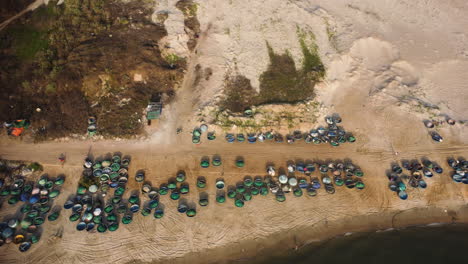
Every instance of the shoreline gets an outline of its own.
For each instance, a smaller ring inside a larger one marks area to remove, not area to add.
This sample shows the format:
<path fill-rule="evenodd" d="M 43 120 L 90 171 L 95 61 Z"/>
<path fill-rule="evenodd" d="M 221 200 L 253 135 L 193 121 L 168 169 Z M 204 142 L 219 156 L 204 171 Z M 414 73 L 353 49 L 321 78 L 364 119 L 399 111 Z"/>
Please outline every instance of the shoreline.
<path fill-rule="evenodd" d="M 345 236 L 354 236 L 369 233 L 387 232 L 392 231 L 418 227 L 437 227 L 449 225 L 468 225 L 468 205 L 449 208 L 431 207 L 416 207 L 404 210 L 397 210 L 386 212 L 381 212 L 367 215 L 341 218 L 330 222 L 325 220 L 311 226 L 292 229 L 271 235 L 267 237 L 253 240 L 238 241 L 221 247 L 209 249 L 203 252 L 191 252 L 181 257 L 164 259 L 159 260 L 149 263 L 205 263 L 209 264 L 214 263 L 266 263 L 267 260 L 277 257 L 282 257 L 299 252 L 303 249 L 309 247 L 318 247 L 333 239 Z"/>
<path fill-rule="evenodd" d="M 264 175 L 265 163 L 272 162 L 279 167 L 287 161 L 307 158 L 325 160 L 340 160 L 352 158 L 352 162 L 365 170 L 364 180 L 367 187 L 363 190 L 341 188 L 333 195 L 328 195 L 321 189 L 316 197 L 289 198 L 283 203 L 278 203 L 271 195 L 267 197 L 260 196 L 240 210 L 230 202 L 222 205 L 215 203 L 201 209 L 195 218 L 182 217 L 175 209 L 178 203 L 163 196 L 161 202 L 167 209 L 164 219 L 156 220 L 151 217 L 137 216 L 129 227 L 122 225 L 121 230 L 100 235 L 92 233 L 79 233 L 68 218 L 68 212 L 55 223 L 45 223 L 44 238 L 53 243 L 39 243 L 26 254 L 18 254 L 17 248 L 10 246 L 0 252 L 2 257 L 13 262 L 34 263 L 38 261 L 54 261 L 59 253 L 63 261 L 75 263 L 166 263 L 256 263 L 275 256 L 281 256 L 350 232 L 355 233 L 442 222 L 468 222 L 467 190 L 465 185 L 454 183 L 447 173 L 427 179 L 428 186 L 426 190 L 408 189 L 410 199 L 403 201 L 388 189 L 388 180 L 383 173 L 392 161 L 420 157 L 424 153 L 430 153 L 430 159 L 443 165 L 447 155 L 467 156 L 465 145 L 448 146 L 440 145 L 428 147 L 423 145 L 410 148 L 397 157 L 387 150 L 362 153 L 363 145 L 347 145 L 337 149 L 331 149 L 326 146 L 309 146 L 302 142 L 294 146 L 267 144 L 262 146 L 235 144 L 207 144 L 196 147 L 183 144 L 176 149 L 161 145 L 157 148 L 122 141 L 112 145 L 96 144 L 72 144 L 56 143 L 36 145 L 23 145 L 12 148 L 3 148 L 0 152 L 4 158 L 13 159 L 21 158 L 41 162 L 49 175 L 65 174 L 67 178 L 57 204 L 64 204 L 67 194 L 75 193 L 78 180 L 75 176 L 81 174 L 83 158 L 91 151 L 96 156 L 118 151 L 133 158 L 128 175 L 135 175 L 136 171 L 144 167 L 147 172 L 147 179 L 154 187 L 168 181 L 168 177 L 181 168 L 187 172 L 186 182 L 193 187 L 198 176 L 204 176 L 211 182 L 222 175 L 228 185 L 232 185 L 246 176 Z M 226 161 L 221 168 L 200 169 L 199 158 L 217 153 Z M 190 201 L 196 201 L 200 193 L 207 192 L 213 200 L 217 190 L 213 184 L 202 190 L 196 189 L 185 197 Z M 56 163 L 57 156 L 65 146 L 67 150 L 67 164 L 63 167 Z M 246 168 L 236 168 L 231 161 L 241 154 L 249 164 Z M 142 187 L 132 179 L 127 186 L 129 190 L 137 190 Z M 56 239 L 54 234 L 63 227 L 63 237 Z M 219 150 L 229 146 L 229 152 Z"/>

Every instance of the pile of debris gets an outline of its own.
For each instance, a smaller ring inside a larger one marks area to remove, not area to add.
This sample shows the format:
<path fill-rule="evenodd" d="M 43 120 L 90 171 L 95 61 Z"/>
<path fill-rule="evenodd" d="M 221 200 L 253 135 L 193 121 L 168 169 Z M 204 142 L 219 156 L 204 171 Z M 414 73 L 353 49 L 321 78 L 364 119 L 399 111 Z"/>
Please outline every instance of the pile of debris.
<path fill-rule="evenodd" d="M 5 122 L 4 125 L 7 131 L 7 134 L 13 136 L 17 137 L 21 136 L 26 129 L 29 128 L 30 124 L 30 121 L 25 119 L 20 119 L 12 122 Z"/>

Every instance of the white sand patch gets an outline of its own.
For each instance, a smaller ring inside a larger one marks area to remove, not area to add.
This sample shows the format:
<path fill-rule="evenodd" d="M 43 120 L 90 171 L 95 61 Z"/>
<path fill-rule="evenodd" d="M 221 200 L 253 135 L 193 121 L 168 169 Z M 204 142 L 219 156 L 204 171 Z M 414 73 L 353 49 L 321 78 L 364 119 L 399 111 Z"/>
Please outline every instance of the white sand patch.
<path fill-rule="evenodd" d="M 133 77 L 133 80 L 136 82 L 142 82 L 143 80 L 143 76 L 141 74 L 137 73 L 135 73 Z"/>
<path fill-rule="evenodd" d="M 184 20 L 184 16 L 182 12 L 176 7 L 177 0 L 164 0 L 156 2 L 155 10 L 152 16 L 152 21 L 155 23 L 159 23 L 158 18 L 158 14 L 168 14 L 167 18 L 164 22 L 164 25 L 167 31 L 168 35 L 160 40 L 159 43 L 162 48 L 163 53 L 166 55 L 171 54 L 175 54 L 180 57 L 187 57 L 189 52 L 187 45 L 189 38 L 185 31 Z"/>
<path fill-rule="evenodd" d="M 355 41 L 349 52 L 336 58 L 329 63 L 326 85 L 318 85 L 317 88 L 319 99 L 327 104 L 343 104 L 349 93 L 359 94 L 364 101 L 366 97 L 387 89 L 392 93 L 398 91 L 401 93 L 402 86 L 406 89 L 409 85 L 413 85 L 417 84 L 418 78 L 413 66 L 411 66 L 408 62 L 399 60 L 399 51 L 388 42 L 375 38 L 363 38 Z"/>

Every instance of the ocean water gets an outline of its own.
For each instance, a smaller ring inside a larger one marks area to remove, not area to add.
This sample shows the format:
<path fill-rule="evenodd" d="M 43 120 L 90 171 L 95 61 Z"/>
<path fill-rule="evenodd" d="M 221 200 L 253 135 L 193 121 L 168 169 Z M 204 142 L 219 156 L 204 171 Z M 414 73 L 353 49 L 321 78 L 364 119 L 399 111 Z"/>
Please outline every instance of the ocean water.
<path fill-rule="evenodd" d="M 415 227 L 391 231 L 356 234 L 334 238 L 317 245 L 309 245 L 304 247 L 297 251 L 281 256 L 271 257 L 258 263 L 279 264 L 305 264 L 314 263 L 321 264 L 328 263 L 391 264 L 413 264 L 422 263 L 426 264 L 435 263 L 442 264 L 455 263 L 459 264 L 468 263 L 468 226 L 464 225 L 444 225 L 440 226 Z"/>

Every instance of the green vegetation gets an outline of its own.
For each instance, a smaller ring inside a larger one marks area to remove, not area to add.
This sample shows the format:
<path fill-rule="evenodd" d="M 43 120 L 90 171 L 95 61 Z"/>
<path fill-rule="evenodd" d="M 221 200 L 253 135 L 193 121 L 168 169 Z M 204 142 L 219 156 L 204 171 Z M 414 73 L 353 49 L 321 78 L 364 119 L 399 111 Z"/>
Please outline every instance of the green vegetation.
<path fill-rule="evenodd" d="M 176 3 L 176 7 L 184 14 L 184 24 L 185 28 L 190 30 L 186 31 L 189 36 L 189 39 L 187 43 L 187 46 L 191 52 L 196 46 L 198 36 L 201 32 L 200 28 L 200 24 L 197 17 L 198 4 L 193 2 L 192 0 L 181 0 Z"/>
<path fill-rule="evenodd" d="M 181 0 L 176 3 L 176 7 L 183 12 L 184 16 L 189 17 L 193 17 L 197 15 L 198 8 L 198 4 L 193 2 L 192 0 Z"/>
<path fill-rule="evenodd" d="M 29 81 L 26 80 L 21 83 L 22 89 L 25 92 L 30 94 L 34 92 L 34 89 L 33 91 L 31 85 Z"/>
<path fill-rule="evenodd" d="M 130 22 L 128 19 L 123 17 L 124 18 L 120 18 L 119 21 L 120 24 L 125 25 L 129 24 Z"/>
<path fill-rule="evenodd" d="M 221 103 L 221 108 L 228 109 L 233 112 L 242 112 L 248 107 L 254 104 L 257 94 L 251 85 L 250 80 L 243 76 L 237 75 L 226 80 L 226 85 L 225 90 L 224 99 Z"/>
<path fill-rule="evenodd" d="M 294 103 L 313 97 L 313 89 L 316 83 L 320 81 L 325 75 L 325 68 L 318 53 L 318 47 L 315 43 L 315 37 L 312 32 L 308 34 L 298 28 L 297 32 L 303 56 L 302 65 L 301 69 L 296 69 L 294 61 L 290 53 L 286 51 L 284 54 L 276 54 L 271 47 L 267 44 L 270 58 L 270 64 L 267 69 L 260 77 L 260 93 L 256 104 L 277 103 Z"/>
<path fill-rule="evenodd" d="M 326 25 L 326 28 L 328 39 L 332 47 L 336 50 L 338 50 L 337 37 L 335 29 L 333 29 L 328 20 L 328 19 L 325 18 L 324 20 Z"/>
<path fill-rule="evenodd" d="M 168 63 L 171 68 L 174 68 L 178 63 L 182 61 L 182 58 L 181 58 L 175 54 L 171 54 L 173 53 L 166 55 L 164 58 L 167 63 Z"/>
<path fill-rule="evenodd" d="M 197 14 L 198 8 L 198 4 L 194 3 L 192 3 L 188 8 L 188 16 L 196 16 Z"/>
<path fill-rule="evenodd" d="M 277 127 L 286 126 L 291 129 L 301 123 L 313 123 L 317 121 L 318 114 L 320 110 L 320 103 L 313 101 L 308 101 L 310 102 L 296 104 L 293 108 L 285 109 L 281 111 L 276 111 L 268 105 L 264 105 L 254 108 L 253 110 L 255 118 L 250 118 L 239 115 L 234 116 L 230 111 L 221 111 L 216 108 L 209 112 L 198 114 L 203 119 L 209 117 L 213 119 L 213 123 L 223 128 L 230 129 L 234 126 L 249 132 L 250 128 L 253 131 L 260 129 L 258 128 Z"/>
<path fill-rule="evenodd" d="M 260 75 L 260 92 L 257 99 L 257 104 L 278 103 L 291 103 L 303 100 L 312 95 L 313 87 L 306 82 L 307 80 L 296 68 L 293 58 L 289 52 L 282 54 L 276 54 L 268 44 L 268 51 L 270 59 L 270 63 L 266 71 Z"/>
<path fill-rule="evenodd" d="M 104 7 L 105 0 L 67 0 L 63 5 L 57 6 L 56 1 L 52 1 L 46 6 L 42 6 L 31 13 L 31 18 L 22 23 L 17 24 L 6 31 L 7 39 L 11 39 L 11 46 L 15 52 L 16 57 L 20 60 L 29 62 L 37 66 L 33 72 L 37 77 L 47 76 L 50 80 L 55 80 L 67 58 L 71 50 L 80 44 L 80 43 L 89 39 L 100 32 L 109 28 L 110 22 L 109 14 Z M 4 48 L 8 47 L 7 41 L 0 46 Z"/>
<path fill-rule="evenodd" d="M 45 92 L 49 94 L 55 93 L 56 92 L 56 88 L 55 84 L 51 83 L 47 84 L 46 87 Z"/>
<path fill-rule="evenodd" d="M 59 14 L 60 7 L 56 5 L 57 4 L 52 1 L 49 2 L 51 3 L 47 5 L 43 5 L 35 10 L 32 14 L 32 20 L 34 20 L 34 22 L 40 22 L 44 23 L 48 22 L 54 18 Z"/>
<path fill-rule="evenodd" d="M 185 60 L 174 54 L 164 57 L 157 46 L 158 40 L 167 34 L 162 25 L 152 23 L 150 18 L 153 11 L 154 1 L 148 0 L 123 1 L 119 0 L 67 0 L 62 5 L 56 6 L 57 0 L 50 0 L 49 5 L 41 7 L 18 19 L 5 30 L 0 33 L 2 53 L 1 71 L 0 85 L 6 89 L 1 99 L 9 104 L 2 104 L 0 114 L 2 119 L 28 118 L 32 120 L 35 129 L 29 131 L 37 140 L 65 136 L 70 133 L 85 133 L 87 125 L 86 118 L 90 115 L 96 116 L 99 121 L 99 134 L 106 136 L 132 136 L 138 134 L 142 127 L 142 111 L 148 103 L 150 96 L 158 92 L 166 92 L 172 99 L 174 83 L 183 77 L 183 71 L 168 69 L 170 63 L 172 67 L 185 68 Z M 133 73 L 136 69 L 143 74 L 152 73 L 151 77 L 143 83 L 133 81 Z M 42 106 L 47 105 L 47 115 L 35 113 L 35 105 Z M 194 6 L 189 9 L 189 14 L 193 14 L 198 7 Z M 206 79 L 212 74 L 208 73 Z"/>
<path fill-rule="evenodd" d="M 318 53 L 318 47 L 315 43 L 315 36 L 310 32 L 310 45 L 307 45 L 306 40 L 307 37 L 305 33 L 301 32 L 298 28 L 299 41 L 304 58 L 303 59 L 302 71 L 301 69 L 303 75 L 311 74 L 315 76 L 309 76 L 313 82 L 321 80 L 325 75 L 325 69 L 323 64 Z"/>
<path fill-rule="evenodd" d="M 310 99 L 313 95 L 314 87 L 316 83 L 323 79 L 325 75 L 325 68 L 320 58 L 314 35 L 298 29 L 298 34 L 300 46 L 303 54 L 302 67 L 298 70 L 291 55 L 287 50 L 284 54 L 279 54 L 275 53 L 272 47 L 267 43 L 268 52 L 270 60 L 267 70 L 260 75 L 260 91 L 257 95 L 250 85 L 250 80 L 239 81 L 246 77 L 236 76 L 227 80 L 224 99 L 221 103 L 221 108 L 229 110 L 233 112 L 241 112 L 253 105 L 259 105 L 273 103 L 294 103 Z"/>
<path fill-rule="evenodd" d="M 228 128 L 228 129 L 235 125 L 236 127 L 246 129 L 256 129 L 264 127 L 273 126 L 277 125 L 275 120 L 269 120 L 263 119 L 259 121 L 256 121 L 252 119 L 240 118 L 235 118 L 231 117 L 225 113 L 217 113 L 214 123 L 224 128 Z"/>
<path fill-rule="evenodd" d="M 81 186 L 86 188 L 87 190 L 91 185 L 95 185 L 99 184 L 99 178 L 97 177 L 86 177 L 84 176 L 79 179 L 78 186 Z"/>
<path fill-rule="evenodd" d="M 258 120 L 251 119 L 247 118 L 237 118 L 229 116 L 224 113 L 218 113 L 214 123 L 224 128 L 230 128 L 233 126 L 243 129 L 258 129 L 268 127 L 277 127 L 283 125 L 287 125 L 288 128 L 291 128 L 298 123 L 297 121 L 300 116 L 296 113 L 284 111 L 280 113 L 276 113 L 273 115 L 265 114 Z"/>
<path fill-rule="evenodd" d="M 49 49 L 49 34 L 48 30 L 51 23 L 52 23 L 59 13 L 59 8 L 53 3 L 46 6 L 42 6 L 32 12 L 30 23 L 21 25 L 21 23 L 9 29 L 7 34 L 13 37 L 13 46 L 17 57 L 22 60 L 32 61 L 42 51 Z"/>
<path fill-rule="evenodd" d="M 9 32 L 14 38 L 13 44 L 17 57 L 23 60 L 30 60 L 34 59 L 37 53 L 42 50 L 46 49 L 48 46 L 47 34 L 30 26 L 25 25 L 11 28 Z"/>
<path fill-rule="evenodd" d="M 118 135 L 122 137 L 128 137 L 134 135 L 139 132 L 142 127 L 142 123 L 140 122 L 141 114 L 140 112 L 136 112 L 135 109 L 143 109 L 146 105 L 147 101 L 142 100 L 134 95 L 132 100 L 128 101 L 128 103 L 121 105 L 116 104 L 116 100 L 114 96 L 101 97 L 99 102 L 101 106 L 97 114 L 98 118 L 100 117 L 99 125 L 100 133 L 106 135 Z"/>
<path fill-rule="evenodd" d="M 436 118 L 437 116 L 437 112 L 435 111 L 439 110 L 439 107 L 437 105 L 433 105 L 423 101 L 423 100 L 416 98 L 410 98 L 410 101 L 416 102 L 409 105 L 413 107 L 411 107 L 414 111 L 419 113 L 428 115 L 431 118 Z"/>
<path fill-rule="evenodd" d="M 45 8 L 40 9 L 40 13 L 34 13 L 34 19 L 37 20 L 41 19 L 49 22 L 43 22 L 47 24 L 48 32 L 48 46 L 46 50 L 40 53 L 37 59 L 39 66 L 38 74 L 48 73 L 50 79 L 54 81 L 62 69 L 62 65 L 66 60 L 70 52 L 82 42 L 91 38 L 95 35 L 109 28 L 110 24 L 110 19 L 109 14 L 104 7 L 106 1 L 102 0 L 68 0 L 62 5 L 58 7 L 51 3 Z"/>
<path fill-rule="evenodd" d="M 43 167 L 40 163 L 36 162 L 32 162 L 34 163 L 29 164 L 28 168 L 32 170 L 33 171 L 43 171 Z"/>

